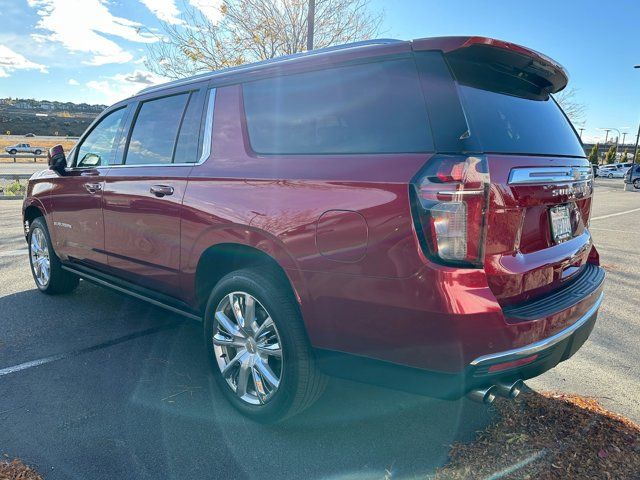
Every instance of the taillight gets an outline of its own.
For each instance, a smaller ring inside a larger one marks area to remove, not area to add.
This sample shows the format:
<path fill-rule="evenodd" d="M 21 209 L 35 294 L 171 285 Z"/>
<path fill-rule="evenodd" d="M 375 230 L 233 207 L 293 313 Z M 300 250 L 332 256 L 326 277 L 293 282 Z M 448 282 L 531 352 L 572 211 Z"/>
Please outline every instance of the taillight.
<path fill-rule="evenodd" d="M 482 266 L 483 258 L 489 188 L 489 176 L 485 157 L 479 156 L 470 157 L 462 156 L 436 155 L 429 161 L 412 182 L 411 190 L 413 214 L 417 233 L 426 255 L 440 263 L 471 266 Z"/>

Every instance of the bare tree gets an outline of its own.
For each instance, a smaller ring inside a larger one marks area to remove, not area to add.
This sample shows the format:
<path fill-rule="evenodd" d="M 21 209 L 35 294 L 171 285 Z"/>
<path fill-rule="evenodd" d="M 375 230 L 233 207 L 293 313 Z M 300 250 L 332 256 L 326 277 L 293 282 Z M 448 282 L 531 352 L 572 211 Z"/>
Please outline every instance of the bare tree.
<path fill-rule="evenodd" d="M 220 21 L 214 22 L 195 7 L 183 3 L 181 23 L 163 23 L 159 42 L 149 45 L 146 65 L 149 70 L 173 79 L 217 69 L 304 51 L 307 45 L 308 0 L 223 0 L 220 9 Z M 379 32 L 383 16 L 383 12 L 372 12 L 369 7 L 370 0 L 316 0 L 313 42 L 315 48 L 372 38 Z"/>
<path fill-rule="evenodd" d="M 558 93 L 554 97 L 574 125 L 575 126 L 580 126 L 584 125 L 586 110 L 586 106 L 578 101 L 576 98 L 577 89 L 573 88 L 565 89 Z"/>

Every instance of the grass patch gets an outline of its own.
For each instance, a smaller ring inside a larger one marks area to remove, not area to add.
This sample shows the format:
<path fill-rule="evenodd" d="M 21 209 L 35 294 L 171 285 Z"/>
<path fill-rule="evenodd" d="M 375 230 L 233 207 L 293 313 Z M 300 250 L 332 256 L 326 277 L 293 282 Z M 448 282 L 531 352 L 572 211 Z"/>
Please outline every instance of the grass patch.
<path fill-rule="evenodd" d="M 473 443 L 452 445 L 449 453 L 450 463 L 438 470 L 432 478 L 436 480 L 485 479 L 517 479 L 556 480 L 564 478 L 640 479 L 640 426 L 622 416 L 606 410 L 593 398 L 555 393 L 543 393 L 529 392 L 512 401 L 500 399 L 495 402 L 497 421 L 479 434 Z"/>
<path fill-rule="evenodd" d="M 4 191 L 3 192 L 5 196 L 24 196 L 26 192 L 26 187 L 27 187 L 26 183 L 22 183 L 18 180 L 15 180 L 4 187 L 0 187 L 0 191 Z"/>
<path fill-rule="evenodd" d="M 0 480 L 43 480 L 43 478 L 36 470 L 26 465 L 20 459 L 15 459 L 11 461 L 0 460 Z"/>

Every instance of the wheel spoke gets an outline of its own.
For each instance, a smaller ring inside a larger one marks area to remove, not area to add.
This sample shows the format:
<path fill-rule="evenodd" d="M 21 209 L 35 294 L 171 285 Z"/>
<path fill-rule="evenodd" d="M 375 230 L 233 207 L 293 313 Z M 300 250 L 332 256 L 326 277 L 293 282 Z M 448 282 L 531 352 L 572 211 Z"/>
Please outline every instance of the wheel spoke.
<path fill-rule="evenodd" d="M 250 362 L 249 356 L 246 356 L 241 363 L 239 369 L 236 385 L 236 393 L 239 397 L 243 397 L 247 393 L 247 389 L 248 383 L 252 368 Z"/>
<path fill-rule="evenodd" d="M 265 355 L 272 356 L 280 358 L 282 357 L 282 351 L 278 342 L 270 345 L 258 345 L 257 348 L 258 352 Z"/>
<path fill-rule="evenodd" d="M 273 329 L 275 326 L 271 317 L 267 317 L 263 323 L 262 323 L 258 329 L 255 334 L 255 338 L 259 340 L 261 336 L 265 334 L 269 329 Z"/>
<path fill-rule="evenodd" d="M 219 327 L 221 326 L 228 334 L 234 337 L 238 337 L 242 338 L 246 335 L 221 311 L 218 311 L 214 314 Z"/>
<path fill-rule="evenodd" d="M 43 275 L 43 282 L 47 282 L 49 277 L 49 266 L 48 262 L 43 262 L 41 268 Z"/>
<path fill-rule="evenodd" d="M 241 338 L 235 337 L 227 337 L 219 332 L 212 337 L 212 341 L 214 345 L 222 346 L 227 347 L 233 347 L 237 348 L 240 347 L 244 347 L 245 343 Z"/>
<path fill-rule="evenodd" d="M 267 393 L 264 387 L 264 383 L 263 382 L 262 377 L 257 369 L 254 365 L 251 369 L 253 380 L 256 390 L 257 396 L 261 404 L 265 403 L 267 399 Z"/>
<path fill-rule="evenodd" d="M 258 328 L 257 326 L 255 312 L 255 300 L 250 294 L 244 294 L 245 305 L 245 309 L 243 317 L 244 323 L 244 327 L 250 329 L 255 332 Z"/>
<path fill-rule="evenodd" d="M 240 328 L 244 328 L 244 320 L 241 309 L 239 303 L 235 299 L 235 295 L 231 292 L 228 296 L 231 310 L 232 311 L 237 324 Z"/>
<path fill-rule="evenodd" d="M 272 370 L 268 363 L 264 361 L 258 357 L 255 363 L 255 367 L 263 378 L 270 384 L 273 389 L 277 388 L 279 385 L 279 379 Z"/>
<path fill-rule="evenodd" d="M 248 354 L 245 348 L 238 350 L 238 351 L 232 360 L 229 361 L 221 372 L 225 378 L 229 378 L 235 367 L 242 363 L 243 359 Z"/>

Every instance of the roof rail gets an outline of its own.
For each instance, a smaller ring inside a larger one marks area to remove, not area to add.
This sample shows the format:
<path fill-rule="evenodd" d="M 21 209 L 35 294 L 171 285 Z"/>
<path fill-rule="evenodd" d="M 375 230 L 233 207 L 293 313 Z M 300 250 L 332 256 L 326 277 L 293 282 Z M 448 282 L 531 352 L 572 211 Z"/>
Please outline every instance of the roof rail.
<path fill-rule="evenodd" d="M 263 66 L 281 63 L 301 58 L 325 54 L 332 52 L 371 46 L 398 43 L 403 41 L 398 39 L 373 39 L 332 46 L 310 51 L 301 52 L 252 63 L 212 71 L 144 88 L 137 93 L 137 95 L 151 92 L 166 88 L 190 83 L 197 80 L 215 78 L 215 77 L 229 73 L 252 70 Z"/>

